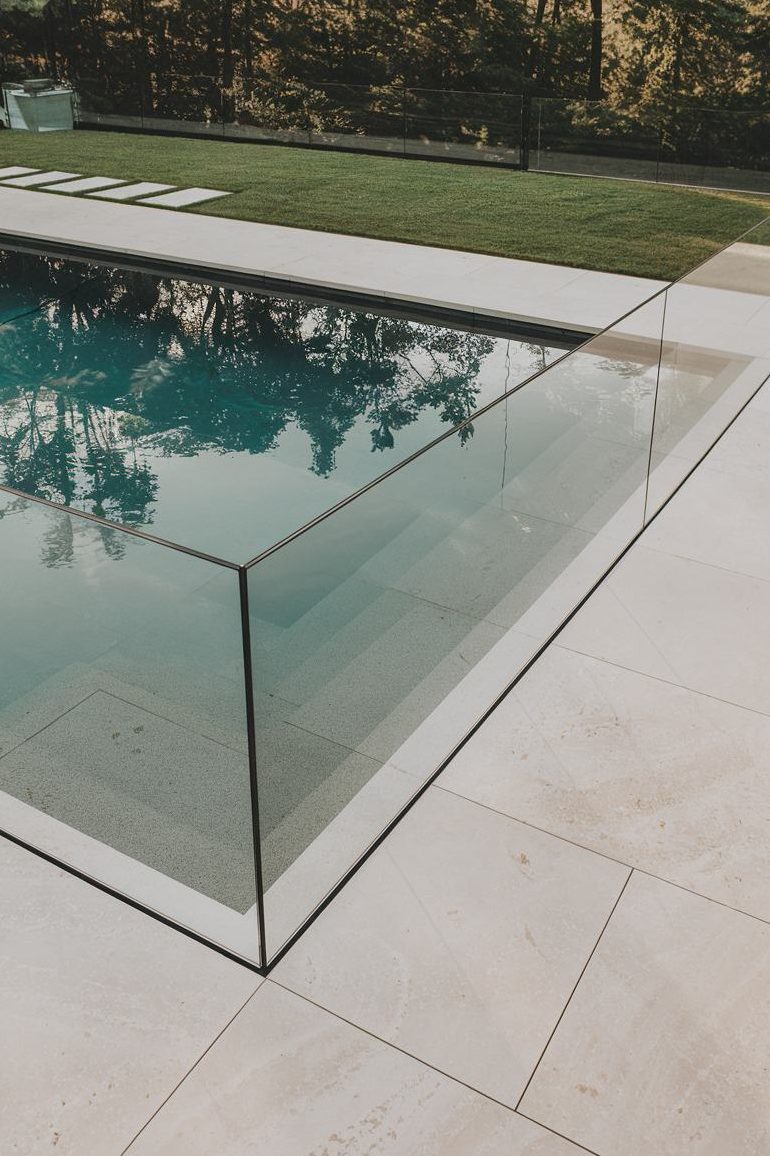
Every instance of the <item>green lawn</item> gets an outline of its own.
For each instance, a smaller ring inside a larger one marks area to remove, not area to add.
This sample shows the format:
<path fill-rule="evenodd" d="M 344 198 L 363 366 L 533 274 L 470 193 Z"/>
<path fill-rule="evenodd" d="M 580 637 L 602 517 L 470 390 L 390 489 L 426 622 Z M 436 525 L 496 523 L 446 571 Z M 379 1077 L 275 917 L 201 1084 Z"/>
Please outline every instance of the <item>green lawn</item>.
<path fill-rule="evenodd" d="M 155 180 L 177 185 L 200 185 L 234 191 L 235 195 L 187 211 L 447 247 L 595 269 L 669 279 L 681 274 L 770 213 L 770 198 L 737 193 L 710 192 L 603 179 L 579 178 L 249 144 L 85 131 L 39 135 L 0 131 L 0 165 L 25 164 L 96 175 Z"/>

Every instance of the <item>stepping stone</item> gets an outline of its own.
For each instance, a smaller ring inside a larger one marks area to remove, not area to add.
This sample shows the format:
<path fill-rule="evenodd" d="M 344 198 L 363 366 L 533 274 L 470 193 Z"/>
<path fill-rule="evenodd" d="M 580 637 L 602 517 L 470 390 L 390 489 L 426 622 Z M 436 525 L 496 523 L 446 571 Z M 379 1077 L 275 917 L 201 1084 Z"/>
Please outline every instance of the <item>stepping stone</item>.
<path fill-rule="evenodd" d="M 187 188 L 143 199 L 140 203 L 144 205 L 154 205 L 170 207 L 181 207 L 232 194 L 228 192 L 197 187 Z"/>
<path fill-rule="evenodd" d="M 173 185 L 144 181 L 122 186 L 118 188 L 99 192 L 92 192 L 87 195 L 117 201 L 128 200 L 138 197 L 173 189 Z"/>
<path fill-rule="evenodd" d="M 28 187 L 38 185 L 43 185 L 55 182 L 78 177 L 80 174 L 72 173 L 61 171 L 50 171 L 48 172 L 40 172 L 29 175 L 17 177 L 0 182 L 5 185 L 20 187 Z"/>
<path fill-rule="evenodd" d="M 15 177 L 38 172 L 39 169 L 22 166 L 9 166 L 11 167 L 0 168 L 0 179 Z"/>
<path fill-rule="evenodd" d="M 47 186 L 46 191 L 54 191 L 66 193 L 77 193 L 86 192 L 95 189 L 105 188 L 126 183 L 121 179 L 93 176 L 62 182 Z"/>

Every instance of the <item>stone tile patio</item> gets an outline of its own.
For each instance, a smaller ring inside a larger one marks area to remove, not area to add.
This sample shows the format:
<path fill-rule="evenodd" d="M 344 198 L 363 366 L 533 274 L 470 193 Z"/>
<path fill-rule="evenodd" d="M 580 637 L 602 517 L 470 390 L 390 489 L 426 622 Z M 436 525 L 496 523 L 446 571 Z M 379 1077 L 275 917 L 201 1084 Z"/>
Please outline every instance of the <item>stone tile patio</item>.
<path fill-rule="evenodd" d="M 762 456 L 752 485 L 746 457 L 713 503 L 713 473 L 729 465 L 732 441 L 759 439 L 768 402 L 763 392 L 573 621 L 266 982 L 13 846 L 0 845 L 4 903 L 2 992 L 16 1059 L 2 1071 L 2 1152 L 58 1151 L 79 1156 L 251 1154 L 387 1153 L 391 1156 L 568 1156 L 586 1152 L 607 1156 L 757 1156 L 770 1142 L 766 1055 L 770 1047 L 767 753 L 770 737 L 764 638 L 770 598 L 762 544 L 744 537 L 764 511 Z"/>
<path fill-rule="evenodd" d="M 479 1156 L 760 1156 L 769 1149 L 770 955 L 770 812 L 764 775 L 770 743 L 770 567 L 765 534 L 770 447 L 770 389 L 767 385 L 615 570 L 367 863 L 265 980 L 6 841 L 0 840 L 0 1021 L 9 1044 L 0 1071 L 0 1153 L 88 1156 Z M 40 194 L 0 191 L 0 210 L 22 196 L 36 218 Z M 29 736 L 14 729 L 0 739 L 11 752 Z"/>

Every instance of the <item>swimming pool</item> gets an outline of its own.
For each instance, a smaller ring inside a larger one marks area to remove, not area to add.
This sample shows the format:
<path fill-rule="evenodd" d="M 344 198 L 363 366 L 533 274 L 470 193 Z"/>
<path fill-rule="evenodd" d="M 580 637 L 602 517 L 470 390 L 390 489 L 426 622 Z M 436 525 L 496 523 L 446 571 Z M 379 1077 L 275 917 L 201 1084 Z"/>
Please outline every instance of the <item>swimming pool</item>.
<path fill-rule="evenodd" d="M 0 483 L 231 561 L 244 562 L 305 524 L 565 352 L 574 342 L 513 339 L 333 305 L 6 250 L 0 253 Z"/>
<path fill-rule="evenodd" d="M 729 250 L 575 351 L 538 341 L 303 298 L 9 251 L 0 260 L 0 803 L 0 828 L 244 960 L 266 966 L 413 799 L 661 505 L 763 378 L 766 362 L 749 350 L 744 330 L 704 323 L 712 293 L 725 294 Z M 738 304 L 719 296 L 719 316 L 743 316 Z M 754 289 L 748 318 L 760 315 Z"/>

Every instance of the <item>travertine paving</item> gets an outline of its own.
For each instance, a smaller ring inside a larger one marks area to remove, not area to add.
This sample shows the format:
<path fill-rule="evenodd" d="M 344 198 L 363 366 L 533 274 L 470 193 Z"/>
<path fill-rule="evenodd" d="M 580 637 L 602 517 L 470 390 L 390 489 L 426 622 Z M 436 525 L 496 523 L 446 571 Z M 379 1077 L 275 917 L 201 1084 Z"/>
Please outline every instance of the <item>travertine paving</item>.
<path fill-rule="evenodd" d="M 0 839 L 0 1020 L 8 1045 L 0 1072 L 0 1152 L 92 1156 L 490 1156 L 760 1156 L 770 1149 L 767 1058 L 770 1053 L 770 808 L 766 783 L 770 728 L 770 559 L 765 532 L 770 476 L 770 386 L 765 386 L 632 549 L 437 780 L 265 981 L 22 850 Z M 760 354 L 766 350 L 766 330 L 754 328 Z M 16 732 L 0 738 L 12 748 L 24 737 Z M 72 735 L 54 740 L 76 753 Z"/>

